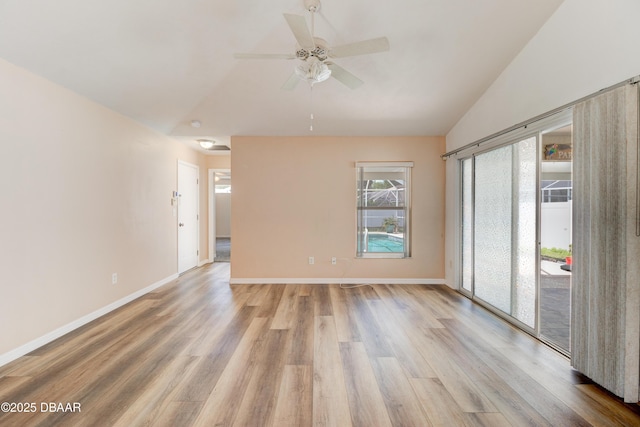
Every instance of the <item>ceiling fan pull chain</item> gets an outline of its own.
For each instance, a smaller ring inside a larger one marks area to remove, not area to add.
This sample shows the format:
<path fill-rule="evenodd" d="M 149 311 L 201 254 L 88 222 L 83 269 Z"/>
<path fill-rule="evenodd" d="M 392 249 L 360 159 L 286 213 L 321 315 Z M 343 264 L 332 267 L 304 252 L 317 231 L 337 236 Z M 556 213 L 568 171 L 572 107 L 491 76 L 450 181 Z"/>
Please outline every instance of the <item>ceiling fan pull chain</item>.
<path fill-rule="evenodd" d="M 309 129 L 312 133 L 313 129 L 313 118 L 314 120 L 313 111 L 313 85 L 310 85 L 310 111 L 311 109 L 310 116 L 310 129 Z"/>
<path fill-rule="evenodd" d="M 315 39 L 314 21 L 315 13 L 315 9 L 312 9 L 311 12 L 311 34 L 314 45 L 314 50 L 316 46 Z"/>

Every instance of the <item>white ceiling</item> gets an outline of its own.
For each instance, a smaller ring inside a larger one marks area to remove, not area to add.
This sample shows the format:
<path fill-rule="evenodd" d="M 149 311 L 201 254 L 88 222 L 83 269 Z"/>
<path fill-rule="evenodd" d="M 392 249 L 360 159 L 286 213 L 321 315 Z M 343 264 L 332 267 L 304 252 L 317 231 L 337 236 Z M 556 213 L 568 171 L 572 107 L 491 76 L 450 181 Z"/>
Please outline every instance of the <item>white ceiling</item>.
<path fill-rule="evenodd" d="M 295 60 L 237 60 L 232 53 L 294 53 L 295 40 L 281 13 L 308 15 L 301 0 L 0 0 L 0 57 L 92 99 L 154 129 L 196 147 L 195 139 L 209 137 L 228 144 L 232 135 L 445 135 L 546 21 L 563 0 L 324 0 L 315 20 L 315 34 L 333 46 L 383 36 L 389 37 L 390 51 L 334 61 L 360 78 L 366 83 L 353 91 L 334 79 L 313 86 L 313 101 L 307 84 L 299 84 L 292 92 L 280 89 L 292 72 Z M 309 112 L 314 112 L 314 131 L 309 131 Z M 200 129 L 189 125 L 194 118 L 202 122 Z"/>

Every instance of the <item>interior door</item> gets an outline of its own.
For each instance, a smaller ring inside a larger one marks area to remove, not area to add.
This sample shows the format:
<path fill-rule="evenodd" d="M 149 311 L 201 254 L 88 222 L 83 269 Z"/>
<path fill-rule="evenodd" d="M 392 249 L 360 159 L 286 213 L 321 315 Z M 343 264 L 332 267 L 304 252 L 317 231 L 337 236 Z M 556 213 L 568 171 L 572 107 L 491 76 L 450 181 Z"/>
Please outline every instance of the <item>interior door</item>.
<path fill-rule="evenodd" d="M 183 162 L 178 162 L 178 272 L 179 274 L 197 266 L 198 262 L 199 232 L 198 202 L 199 186 L 198 179 L 199 171 L 197 166 Z"/>

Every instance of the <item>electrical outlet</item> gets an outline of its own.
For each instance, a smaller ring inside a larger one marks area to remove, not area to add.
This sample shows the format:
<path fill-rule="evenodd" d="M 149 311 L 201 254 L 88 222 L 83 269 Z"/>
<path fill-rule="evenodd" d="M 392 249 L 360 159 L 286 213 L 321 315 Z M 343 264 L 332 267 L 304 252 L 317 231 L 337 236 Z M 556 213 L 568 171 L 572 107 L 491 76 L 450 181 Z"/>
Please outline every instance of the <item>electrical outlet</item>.
<path fill-rule="evenodd" d="M 118 280 L 118 276 L 117 273 L 113 273 L 112 276 L 112 284 L 117 284 Z"/>
<path fill-rule="evenodd" d="M 337 259 L 336 257 L 332 257 L 331 259 L 331 263 L 332 265 L 336 265 L 337 263 Z"/>
<path fill-rule="evenodd" d="M 308 259 L 308 261 L 309 265 L 313 265 L 315 261 L 313 256 L 310 256 Z"/>

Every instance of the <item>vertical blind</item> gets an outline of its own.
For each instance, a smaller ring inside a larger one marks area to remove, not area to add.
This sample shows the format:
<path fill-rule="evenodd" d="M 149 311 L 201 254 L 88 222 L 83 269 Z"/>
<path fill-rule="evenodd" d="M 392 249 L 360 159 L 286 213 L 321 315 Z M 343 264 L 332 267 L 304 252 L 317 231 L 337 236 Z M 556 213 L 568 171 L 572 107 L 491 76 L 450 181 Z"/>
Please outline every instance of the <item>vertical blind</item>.
<path fill-rule="evenodd" d="M 574 172 L 572 313 L 571 330 L 572 366 L 605 388 L 629 402 L 637 402 L 639 396 L 640 372 L 640 238 L 637 233 L 639 212 L 638 165 L 638 85 L 626 85 L 619 88 L 576 104 L 573 111 L 574 141 L 573 146 Z"/>

